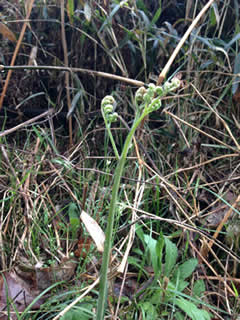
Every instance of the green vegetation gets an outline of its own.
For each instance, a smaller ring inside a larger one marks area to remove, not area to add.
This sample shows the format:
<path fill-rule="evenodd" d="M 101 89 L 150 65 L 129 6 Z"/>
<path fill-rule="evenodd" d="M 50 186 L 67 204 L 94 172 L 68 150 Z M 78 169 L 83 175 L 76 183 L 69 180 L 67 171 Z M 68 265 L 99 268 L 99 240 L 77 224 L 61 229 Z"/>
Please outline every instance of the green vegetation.
<path fill-rule="evenodd" d="M 33 0 L 28 2 L 0 0 L 0 63 L 1 67 L 0 132 L 0 319 L 63 319 L 107 319 L 184 320 L 239 319 L 239 200 L 239 154 L 240 150 L 239 133 L 239 43 L 240 35 L 238 1 L 154 1 L 53 1 Z M 189 29 L 190 36 L 183 39 Z"/>

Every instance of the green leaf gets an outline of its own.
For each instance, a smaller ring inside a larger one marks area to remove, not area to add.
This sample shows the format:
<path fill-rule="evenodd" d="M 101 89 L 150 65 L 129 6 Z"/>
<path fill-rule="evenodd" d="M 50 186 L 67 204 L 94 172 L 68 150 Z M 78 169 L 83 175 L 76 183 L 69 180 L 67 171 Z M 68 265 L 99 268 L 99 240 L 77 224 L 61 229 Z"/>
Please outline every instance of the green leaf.
<path fill-rule="evenodd" d="M 200 298 L 201 296 L 205 290 L 205 285 L 203 280 L 201 279 L 197 280 L 194 284 L 193 289 L 193 293 L 194 297 L 196 297 Z"/>
<path fill-rule="evenodd" d="M 158 319 L 158 316 L 156 308 L 149 302 L 146 302 L 142 304 L 141 307 L 143 315 L 142 319 L 149 320 L 153 320 Z"/>
<path fill-rule="evenodd" d="M 68 0 L 67 3 L 67 13 L 71 24 L 73 24 L 74 8 L 74 0 Z"/>
<path fill-rule="evenodd" d="M 168 277 L 169 277 L 170 274 L 173 268 L 176 264 L 176 263 L 178 252 L 176 245 L 170 240 L 166 237 L 164 237 L 165 245 L 165 249 L 166 251 L 165 256 L 165 260 L 164 275 Z"/>
<path fill-rule="evenodd" d="M 152 26 L 156 23 L 160 16 L 162 12 L 162 8 L 160 7 L 156 12 L 154 15 L 154 16 L 151 22 L 151 26 Z"/>
<path fill-rule="evenodd" d="M 179 312 L 176 312 L 175 315 L 174 314 L 176 320 L 184 320 L 185 318 L 183 314 Z"/>
<path fill-rule="evenodd" d="M 74 203 L 70 203 L 68 210 L 69 220 L 70 224 L 70 228 L 71 234 L 73 239 L 75 239 L 77 235 L 77 232 L 80 226 L 80 220 L 79 216 L 78 209 L 77 205 Z"/>
<path fill-rule="evenodd" d="M 176 299 L 175 300 L 175 304 L 188 315 L 191 319 L 196 320 L 211 320 L 211 317 L 209 313 L 205 310 L 200 309 L 193 303 L 183 298 L 178 298 Z"/>
<path fill-rule="evenodd" d="M 150 236 L 145 234 L 144 235 L 144 240 L 146 244 L 146 246 L 150 253 L 152 265 L 154 270 L 155 274 L 157 274 L 159 270 L 158 263 L 158 258 L 156 254 L 156 247 L 157 241 Z"/>
<path fill-rule="evenodd" d="M 160 234 L 160 236 L 157 242 L 156 247 L 156 254 L 158 259 L 159 271 L 160 273 L 162 270 L 162 258 L 164 245 L 165 241 L 164 243 L 164 238 L 162 234 Z"/>
<path fill-rule="evenodd" d="M 68 118 L 72 115 L 76 108 L 78 104 L 79 99 L 81 98 L 83 94 L 83 90 L 81 88 L 76 94 L 73 99 L 71 105 L 71 106 L 67 114 L 67 118 Z"/>
<path fill-rule="evenodd" d="M 73 309 L 68 311 L 61 319 L 64 320 L 77 320 L 81 319 L 82 320 L 89 320 L 93 318 L 93 314 L 92 313 L 88 308 L 89 308 L 87 304 L 83 307 L 77 307 L 77 309 L 73 310 Z"/>
<path fill-rule="evenodd" d="M 168 282 L 168 286 L 167 288 L 170 293 L 174 293 L 174 295 L 179 295 L 179 293 L 183 291 L 189 284 L 189 282 L 182 280 L 177 279 L 179 280 L 175 282 L 177 283 L 170 281 Z"/>
<path fill-rule="evenodd" d="M 123 1 L 123 2 L 114 6 L 114 8 L 108 16 L 104 21 L 104 22 L 100 28 L 98 32 L 99 34 L 103 31 L 106 26 L 112 23 L 112 19 L 117 12 L 122 6 L 122 5 L 126 3 L 128 1 Z"/>
<path fill-rule="evenodd" d="M 143 10 L 146 14 L 148 11 L 148 10 L 144 3 L 145 2 L 141 0 L 137 0 L 136 2 L 137 8 Z"/>
<path fill-rule="evenodd" d="M 185 281 L 180 279 L 177 283 L 176 291 L 177 290 L 179 292 L 183 292 L 184 289 L 188 287 L 189 283 L 190 282 Z"/>
<path fill-rule="evenodd" d="M 161 303 L 167 303 L 169 299 L 168 295 L 167 294 L 166 295 L 164 290 L 164 292 L 165 296 L 164 297 L 164 301 L 163 298 L 163 290 L 157 288 L 153 290 L 153 294 L 152 295 L 149 299 L 150 302 L 154 305 L 158 305 L 161 300 Z"/>
<path fill-rule="evenodd" d="M 178 267 L 177 272 L 179 272 L 179 278 L 183 280 L 184 280 L 190 276 L 193 272 L 198 264 L 198 260 L 193 258 L 194 259 L 190 259 L 182 264 Z"/>
<path fill-rule="evenodd" d="M 139 15 L 140 17 L 141 15 L 144 25 L 145 28 L 143 29 L 148 29 L 150 26 L 150 21 L 148 17 L 145 13 L 144 11 L 140 10 L 138 11 Z M 143 30 L 142 31 L 143 33 Z"/>
<path fill-rule="evenodd" d="M 238 290 L 233 282 L 232 283 L 232 287 L 234 291 L 235 297 L 238 298 L 239 298 L 239 294 Z"/>
<path fill-rule="evenodd" d="M 210 23 L 212 27 L 216 26 L 216 28 L 218 28 L 220 20 L 220 17 L 217 4 L 215 3 L 213 3 L 210 11 Z"/>

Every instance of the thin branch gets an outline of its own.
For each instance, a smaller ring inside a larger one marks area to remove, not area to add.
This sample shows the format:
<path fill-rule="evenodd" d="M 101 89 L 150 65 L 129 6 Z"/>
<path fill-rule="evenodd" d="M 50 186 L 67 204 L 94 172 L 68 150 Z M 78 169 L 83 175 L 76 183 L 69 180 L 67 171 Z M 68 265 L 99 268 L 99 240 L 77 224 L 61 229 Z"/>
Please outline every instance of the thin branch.
<path fill-rule="evenodd" d="M 38 120 L 43 117 L 48 116 L 53 114 L 53 109 L 50 109 L 46 111 L 39 115 L 24 122 L 10 129 L 6 130 L 2 132 L 0 132 L 0 137 L 2 137 L 14 132 Z"/>
<path fill-rule="evenodd" d="M 8 66 L 0 65 L 0 71 L 9 70 L 41 70 L 60 71 L 58 72 L 64 71 L 71 72 L 69 73 L 76 72 L 84 73 L 93 76 L 95 76 L 102 77 L 110 79 L 127 83 L 134 86 L 140 87 L 145 85 L 145 83 L 141 81 L 136 80 L 127 78 L 125 77 L 119 76 L 112 74 L 88 69 L 78 68 L 63 67 L 53 66 L 32 66 L 26 65 L 12 66 Z"/>
<path fill-rule="evenodd" d="M 180 50 L 190 34 L 197 24 L 201 18 L 213 3 L 216 0 L 209 0 L 207 4 L 204 6 L 187 30 L 184 35 L 181 39 L 179 43 L 173 52 L 167 63 L 162 71 L 159 76 L 157 83 L 157 85 L 160 85 L 163 81 L 165 78 L 167 73 L 175 59 Z"/>

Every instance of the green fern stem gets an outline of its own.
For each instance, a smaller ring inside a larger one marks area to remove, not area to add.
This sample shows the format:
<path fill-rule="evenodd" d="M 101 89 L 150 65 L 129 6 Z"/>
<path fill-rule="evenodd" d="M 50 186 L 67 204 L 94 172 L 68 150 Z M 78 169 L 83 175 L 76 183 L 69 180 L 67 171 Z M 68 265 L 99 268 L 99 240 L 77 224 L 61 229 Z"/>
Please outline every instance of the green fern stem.
<path fill-rule="evenodd" d="M 169 92 L 174 90 L 180 85 L 180 81 L 176 78 L 170 82 L 166 82 L 162 87 L 149 84 L 148 89 L 142 87 L 138 89 L 135 95 L 136 114 L 134 122 L 131 129 L 126 138 L 120 158 L 117 167 L 115 174 L 109 211 L 108 221 L 106 232 L 106 237 L 104 245 L 103 261 L 100 274 L 100 288 L 98 300 L 96 320 L 103 320 L 104 316 L 108 286 L 108 269 L 113 238 L 113 228 L 120 182 L 126 159 L 132 140 L 134 134 L 144 117 L 150 113 L 157 110 L 161 107 L 161 98 Z M 111 96 L 107 96 L 103 99 L 101 107 L 104 120 L 109 133 L 116 157 L 118 156 L 115 144 L 109 127 L 110 123 L 115 121 L 118 113 L 114 112 L 115 99 Z"/>
<path fill-rule="evenodd" d="M 145 116 L 144 112 L 138 119 L 136 119 L 125 141 L 122 153 L 115 173 L 111 199 L 107 224 L 106 237 L 104 246 L 103 261 L 101 269 L 100 278 L 100 288 L 98 301 L 97 312 L 97 320 L 102 320 L 104 317 L 104 315 L 108 286 L 107 276 L 108 272 L 109 261 L 110 257 L 112 240 L 114 220 L 116 208 L 119 189 L 120 182 L 126 159 L 128 151 L 130 147 L 132 140 L 134 134 L 137 128 Z"/>

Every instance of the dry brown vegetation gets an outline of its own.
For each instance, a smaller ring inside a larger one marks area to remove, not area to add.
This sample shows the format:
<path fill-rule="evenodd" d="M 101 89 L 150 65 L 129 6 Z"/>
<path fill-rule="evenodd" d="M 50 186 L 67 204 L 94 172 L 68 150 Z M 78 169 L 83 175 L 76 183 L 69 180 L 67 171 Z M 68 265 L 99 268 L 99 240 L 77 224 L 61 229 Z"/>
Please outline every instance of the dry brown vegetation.
<path fill-rule="evenodd" d="M 14 1 L 0 0 L 0 126 L 1 165 L 0 170 L 0 319 L 36 319 L 92 319 L 96 313 L 99 275 L 102 259 L 102 251 L 114 176 L 117 162 L 101 113 L 101 100 L 111 93 L 117 102 L 117 110 L 123 120 L 113 124 L 111 129 L 119 154 L 134 119 L 136 108 L 133 97 L 138 87 L 144 84 L 155 83 L 185 32 L 208 1 L 155 1 L 70 1 Z M 181 76 L 182 82 L 181 89 L 162 99 L 162 110 L 151 113 L 142 123 L 135 135 L 136 143 L 130 150 L 121 183 L 114 227 L 113 259 L 110 265 L 110 282 L 106 316 L 117 319 L 239 319 L 239 225 L 239 159 L 240 147 L 239 80 L 240 64 L 239 47 L 240 31 L 238 2 L 233 0 L 212 1 L 213 3 L 189 36 L 168 71 L 167 77 Z M 122 274 L 117 269 L 127 257 Z"/>

